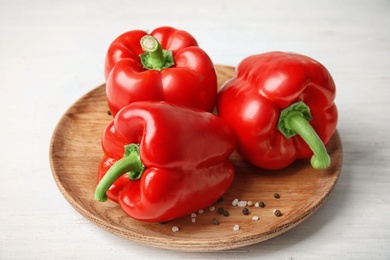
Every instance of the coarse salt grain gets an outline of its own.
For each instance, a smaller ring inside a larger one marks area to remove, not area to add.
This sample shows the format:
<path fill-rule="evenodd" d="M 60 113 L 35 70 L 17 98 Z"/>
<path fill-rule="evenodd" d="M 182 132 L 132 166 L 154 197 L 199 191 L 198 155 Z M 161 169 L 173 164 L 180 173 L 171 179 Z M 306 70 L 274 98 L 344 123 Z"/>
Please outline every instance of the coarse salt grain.
<path fill-rule="evenodd" d="M 240 207 L 245 207 L 247 205 L 247 201 L 239 201 L 237 205 Z"/>
<path fill-rule="evenodd" d="M 198 215 L 196 213 L 192 213 L 191 216 L 193 218 L 194 218 Z"/>
<path fill-rule="evenodd" d="M 252 207 L 253 206 L 253 202 L 252 201 L 248 201 L 247 204 L 247 206 Z"/>
<path fill-rule="evenodd" d="M 179 229 L 177 226 L 173 226 L 172 228 L 172 232 L 176 232 L 180 230 Z"/>
<path fill-rule="evenodd" d="M 240 228 L 238 224 L 237 224 L 235 225 L 234 225 L 233 229 L 234 231 L 238 231 Z"/>
<path fill-rule="evenodd" d="M 215 209 L 214 205 L 213 207 L 212 205 L 210 208 L 209 206 L 209 211 L 214 211 Z"/>
<path fill-rule="evenodd" d="M 259 207 L 259 202 L 256 202 L 254 206 L 257 207 Z"/>
<path fill-rule="evenodd" d="M 238 202 L 238 199 L 234 199 L 232 202 L 232 206 L 237 206 Z"/>
<path fill-rule="evenodd" d="M 197 212 L 200 214 L 202 214 L 204 212 L 203 209 L 202 209 Z"/>
<path fill-rule="evenodd" d="M 195 223 L 196 222 L 196 218 L 192 218 L 191 222 L 192 220 L 192 223 Z"/>
<path fill-rule="evenodd" d="M 259 220 L 259 217 L 258 216 L 254 216 L 253 215 L 252 220 L 257 221 Z"/>

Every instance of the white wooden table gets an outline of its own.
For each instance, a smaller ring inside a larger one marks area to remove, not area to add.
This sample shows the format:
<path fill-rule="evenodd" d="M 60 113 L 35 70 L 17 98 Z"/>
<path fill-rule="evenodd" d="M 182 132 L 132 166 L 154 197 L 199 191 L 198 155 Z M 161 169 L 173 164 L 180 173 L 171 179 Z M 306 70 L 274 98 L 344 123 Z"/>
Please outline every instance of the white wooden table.
<path fill-rule="evenodd" d="M 0 259 L 238 259 L 379 259 L 390 259 L 390 169 L 390 105 L 390 2 L 386 0 L 348 1 L 338 0 L 324 1 L 206 1 L 202 0 L 189 2 L 168 0 L 162 1 L 52 1 L 45 0 L 21 1 L 0 1 L 0 78 L 1 82 L 0 109 L 3 116 L 0 128 L 1 181 L 0 200 Z M 233 66 L 250 54 L 276 50 L 298 52 L 315 58 L 325 65 L 334 76 L 338 92 L 336 100 L 340 115 L 338 129 L 343 142 L 344 162 L 340 179 L 327 201 L 314 215 L 297 227 L 277 237 L 261 243 L 231 251 L 204 253 L 186 253 L 147 247 L 112 235 L 91 223 L 72 208 L 59 191 L 52 177 L 49 161 L 49 145 L 52 132 L 64 112 L 81 96 L 104 82 L 103 67 L 105 52 L 111 41 L 120 34 L 131 29 L 151 30 L 162 25 L 168 25 L 187 30 L 196 37 L 200 45 L 211 57 L 215 63 Z"/>

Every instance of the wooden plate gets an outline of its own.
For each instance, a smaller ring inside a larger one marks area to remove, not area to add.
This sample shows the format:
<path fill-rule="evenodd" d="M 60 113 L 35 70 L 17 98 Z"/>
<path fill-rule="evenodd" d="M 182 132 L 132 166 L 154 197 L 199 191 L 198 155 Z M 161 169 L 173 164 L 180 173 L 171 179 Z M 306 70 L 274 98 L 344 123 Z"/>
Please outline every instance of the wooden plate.
<path fill-rule="evenodd" d="M 195 217 L 188 216 L 162 224 L 158 223 L 145 223 L 134 220 L 123 213 L 118 205 L 110 201 L 103 203 L 93 200 L 98 164 L 103 154 L 100 145 L 100 138 L 105 125 L 111 120 L 105 100 L 105 86 L 101 85 L 88 93 L 76 102 L 62 117 L 53 134 L 50 149 L 50 162 L 55 181 L 63 195 L 80 214 L 100 227 L 118 236 L 150 246 L 181 251 L 210 251 L 236 248 L 260 242 L 276 236 L 296 226 L 315 212 L 324 202 L 335 185 L 340 174 L 342 162 L 342 147 L 340 137 L 336 131 L 327 148 L 332 160 L 332 166 L 322 171 L 313 170 L 307 160 L 298 161 L 286 169 L 275 171 L 267 171 L 256 168 L 243 161 L 237 153 L 230 155 L 236 169 L 236 180 L 221 201 L 216 203 L 214 212 L 207 208 L 202 213 L 198 212 Z M 250 215 L 244 215 L 241 207 L 231 205 L 235 198 L 243 201 L 264 202 L 266 207 L 248 207 Z M 234 74 L 234 68 L 225 66 L 217 66 L 219 86 Z M 229 211 L 229 217 L 218 213 L 218 207 Z M 273 214 L 275 209 L 280 210 L 283 215 L 278 217 Z M 219 225 L 212 224 L 214 219 L 219 220 Z M 171 231 L 174 226 L 180 229 L 176 232 Z M 239 225 L 239 230 L 233 230 L 234 225 Z M 274 193 L 278 193 L 280 198 L 274 198 Z M 259 220 L 252 220 L 257 215 Z"/>

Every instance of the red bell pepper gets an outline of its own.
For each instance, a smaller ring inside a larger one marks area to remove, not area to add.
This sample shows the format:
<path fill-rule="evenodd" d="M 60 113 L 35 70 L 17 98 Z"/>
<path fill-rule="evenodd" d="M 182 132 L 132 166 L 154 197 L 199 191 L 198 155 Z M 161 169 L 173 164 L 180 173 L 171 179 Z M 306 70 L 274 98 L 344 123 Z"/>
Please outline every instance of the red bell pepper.
<path fill-rule="evenodd" d="M 327 69 L 318 62 L 309 57 L 298 54 L 279 52 L 270 52 L 251 56 L 243 60 L 236 69 L 236 74 L 230 81 L 225 84 L 219 94 L 217 105 L 217 110 L 219 114 L 231 127 L 236 134 L 238 150 L 246 160 L 259 167 L 267 169 L 280 169 L 289 165 L 297 159 L 311 158 L 311 165 L 318 170 L 330 166 L 330 159 L 325 146 L 329 141 L 335 131 L 337 120 L 337 110 L 334 102 L 335 96 L 335 84 Z"/>
<path fill-rule="evenodd" d="M 146 101 L 135 102 L 123 108 L 107 126 L 104 131 L 102 138 L 102 147 L 104 151 L 104 155 L 99 166 L 98 177 L 98 183 L 95 194 L 95 200 L 104 201 L 108 198 L 118 203 L 125 213 L 137 220 L 156 222 L 162 222 L 181 217 L 213 204 L 224 194 L 231 184 L 234 178 L 234 169 L 228 158 L 235 148 L 235 137 L 230 128 L 218 117 L 211 113 L 161 102 Z"/>
<path fill-rule="evenodd" d="M 170 27 L 160 27 L 148 34 L 144 31 L 138 30 L 129 31 L 121 35 L 113 41 L 107 52 L 105 64 L 106 90 L 108 104 L 110 111 L 114 116 L 123 107 L 135 101 L 160 100 L 192 107 L 211 112 L 214 108 L 217 94 L 217 80 L 215 68 L 209 56 L 198 46 L 197 42 L 188 32 Z"/>

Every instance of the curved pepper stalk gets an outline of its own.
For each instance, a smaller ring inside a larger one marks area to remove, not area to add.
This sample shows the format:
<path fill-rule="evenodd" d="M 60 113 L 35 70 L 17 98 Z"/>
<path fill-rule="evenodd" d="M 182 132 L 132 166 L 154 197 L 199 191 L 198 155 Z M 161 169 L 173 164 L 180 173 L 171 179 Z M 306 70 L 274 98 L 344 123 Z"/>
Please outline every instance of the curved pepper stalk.
<path fill-rule="evenodd" d="M 290 138 L 297 134 L 305 141 L 313 152 L 314 155 L 311 158 L 311 164 L 313 168 L 318 169 L 324 169 L 329 167 L 331 160 L 328 154 L 325 146 L 321 140 L 318 135 L 308 121 L 312 119 L 309 107 L 301 101 L 293 104 L 281 111 L 281 112 L 278 124 L 278 129 L 286 138 Z"/>
<path fill-rule="evenodd" d="M 139 144 L 130 144 L 125 146 L 125 150 L 124 157 L 111 166 L 111 167 L 100 181 L 96 188 L 94 198 L 102 203 L 108 199 L 106 193 L 113 183 L 120 177 L 124 174 L 127 173 L 130 180 L 136 180 L 140 178 L 142 174 L 145 167 L 144 166 L 141 161 L 139 153 Z"/>

